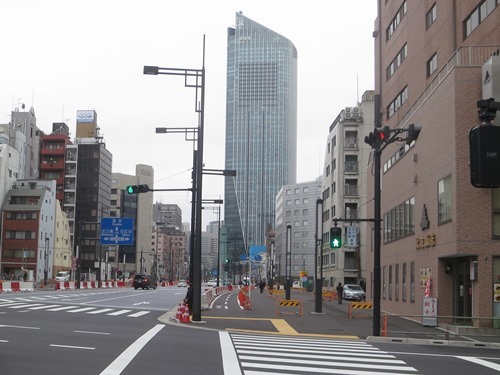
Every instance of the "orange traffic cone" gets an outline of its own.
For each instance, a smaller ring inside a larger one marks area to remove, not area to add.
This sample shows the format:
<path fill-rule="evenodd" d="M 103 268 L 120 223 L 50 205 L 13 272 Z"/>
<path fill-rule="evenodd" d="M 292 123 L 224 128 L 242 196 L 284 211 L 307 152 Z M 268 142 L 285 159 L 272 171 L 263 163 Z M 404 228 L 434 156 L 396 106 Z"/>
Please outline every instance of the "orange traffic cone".
<path fill-rule="evenodd" d="M 189 314 L 189 306 L 188 308 L 187 306 L 182 315 L 181 323 L 191 323 L 190 317 Z"/>
<path fill-rule="evenodd" d="M 182 320 L 182 316 L 184 311 L 184 307 L 183 304 L 179 303 L 175 318 L 180 321 Z"/>

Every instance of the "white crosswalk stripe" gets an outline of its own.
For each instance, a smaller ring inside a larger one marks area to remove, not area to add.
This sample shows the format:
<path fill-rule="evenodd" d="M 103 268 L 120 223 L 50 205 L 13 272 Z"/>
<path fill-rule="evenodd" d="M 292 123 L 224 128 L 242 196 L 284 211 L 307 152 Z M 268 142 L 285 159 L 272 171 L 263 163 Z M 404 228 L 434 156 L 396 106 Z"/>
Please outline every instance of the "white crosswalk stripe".
<path fill-rule="evenodd" d="M 267 335 L 258 335 L 231 333 L 230 336 L 244 375 L 268 375 L 290 373 L 297 374 L 333 374 L 356 375 L 417 375 L 417 370 L 413 367 L 409 366 L 403 361 L 362 341 L 339 340 L 322 338 L 288 337 Z"/>
<path fill-rule="evenodd" d="M 98 307 L 71 305 L 46 304 L 38 303 L 29 303 L 18 301 L 4 301 L 0 303 L 0 308 L 4 308 L 20 310 L 22 309 L 31 311 L 42 310 L 53 312 L 58 312 L 63 311 L 71 313 L 85 313 L 94 315 L 103 314 L 110 316 L 117 316 L 124 315 L 131 318 L 136 318 L 150 313 L 152 311 L 144 310 L 139 310 L 141 311 L 127 309 L 99 308 Z"/>

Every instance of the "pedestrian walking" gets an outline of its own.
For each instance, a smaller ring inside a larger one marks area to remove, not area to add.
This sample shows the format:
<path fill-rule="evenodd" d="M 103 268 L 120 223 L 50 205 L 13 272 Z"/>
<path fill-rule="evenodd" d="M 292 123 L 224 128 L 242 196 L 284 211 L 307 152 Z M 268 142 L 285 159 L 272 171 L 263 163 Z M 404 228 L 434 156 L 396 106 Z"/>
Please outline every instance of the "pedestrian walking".
<path fill-rule="evenodd" d="M 188 283 L 188 287 L 186 295 L 184 301 L 189 307 L 191 309 L 192 309 L 193 303 L 193 287 L 191 282 L 189 280 Z"/>
<path fill-rule="evenodd" d="M 343 287 L 341 282 L 339 282 L 336 288 L 337 297 L 338 301 L 338 304 L 342 304 L 342 297 Z"/>

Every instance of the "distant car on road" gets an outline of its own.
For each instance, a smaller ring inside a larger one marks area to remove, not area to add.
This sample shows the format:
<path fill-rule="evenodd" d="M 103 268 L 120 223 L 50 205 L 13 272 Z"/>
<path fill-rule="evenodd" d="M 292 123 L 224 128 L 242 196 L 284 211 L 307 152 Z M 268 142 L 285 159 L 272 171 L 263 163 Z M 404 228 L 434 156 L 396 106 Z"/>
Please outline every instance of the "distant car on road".
<path fill-rule="evenodd" d="M 210 281 L 206 282 L 206 286 L 212 287 L 216 287 L 217 283 L 217 281 L 215 280 L 208 280 Z"/>
<path fill-rule="evenodd" d="M 292 288 L 295 289 L 300 289 L 302 288 L 299 281 L 294 281 L 292 285 Z"/>
<path fill-rule="evenodd" d="M 186 282 L 187 281 L 181 280 L 180 280 L 177 285 L 177 287 L 186 287 L 188 286 Z"/>
<path fill-rule="evenodd" d="M 342 297 L 343 299 L 348 300 L 365 301 L 366 299 L 366 294 L 362 288 L 358 285 L 354 284 L 345 284 L 343 288 Z"/>
<path fill-rule="evenodd" d="M 151 288 L 156 289 L 157 287 L 157 283 L 156 278 L 150 275 L 142 274 L 136 274 L 134 278 L 134 284 L 133 282 L 134 289 L 142 288 L 143 290 Z"/>
<path fill-rule="evenodd" d="M 61 271 L 57 273 L 55 279 L 58 282 L 62 282 L 69 281 L 70 279 L 70 272 L 68 271 Z"/>

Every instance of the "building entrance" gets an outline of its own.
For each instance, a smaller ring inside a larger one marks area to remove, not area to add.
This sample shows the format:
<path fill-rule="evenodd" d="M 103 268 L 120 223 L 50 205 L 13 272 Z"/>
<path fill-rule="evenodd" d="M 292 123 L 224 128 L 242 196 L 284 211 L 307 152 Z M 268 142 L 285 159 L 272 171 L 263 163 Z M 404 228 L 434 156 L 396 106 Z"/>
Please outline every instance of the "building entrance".
<path fill-rule="evenodd" d="M 470 262 L 473 261 L 469 258 L 457 258 L 452 260 L 453 280 L 453 309 L 454 323 L 472 325 L 472 284 L 470 272 Z"/>

